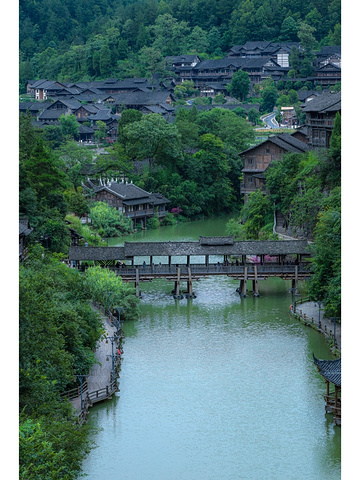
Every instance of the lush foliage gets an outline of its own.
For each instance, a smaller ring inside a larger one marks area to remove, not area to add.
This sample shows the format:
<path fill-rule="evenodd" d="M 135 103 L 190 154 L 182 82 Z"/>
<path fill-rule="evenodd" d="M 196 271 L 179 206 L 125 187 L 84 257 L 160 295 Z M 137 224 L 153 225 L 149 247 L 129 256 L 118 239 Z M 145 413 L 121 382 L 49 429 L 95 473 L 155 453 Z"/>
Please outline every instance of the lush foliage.
<path fill-rule="evenodd" d="M 133 226 L 131 219 L 119 213 L 117 209 L 110 206 L 104 202 L 96 202 L 91 205 L 90 211 L 90 215 L 92 223 L 101 236 L 109 237 L 118 236 L 121 234 L 131 233 Z"/>
<path fill-rule="evenodd" d="M 101 319 L 90 307 L 88 300 L 89 292 L 80 274 L 45 253 L 42 247 L 36 245 L 25 264 L 20 264 L 19 281 L 19 361 L 20 373 L 19 377 L 20 421 L 20 479 L 69 479 L 76 478 L 84 452 L 89 448 L 86 438 L 86 429 L 80 430 L 76 425 L 69 401 L 59 395 L 63 392 L 75 386 L 74 375 L 87 373 L 95 361 L 93 350 L 103 331 Z"/>
<path fill-rule="evenodd" d="M 115 307 L 120 306 L 125 310 L 121 317 L 136 319 L 139 313 L 138 308 L 139 299 L 134 294 L 134 289 L 129 284 L 123 283 L 121 277 L 114 272 L 100 267 L 92 267 L 87 269 L 84 276 L 85 278 L 85 284 L 92 299 L 102 304 L 107 309 L 111 310 Z"/>
<path fill-rule="evenodd" d="M 260 2 L 249 1 L 195 0 L 189 3 L 184 0 L 155 0 L 133 1 L 125 0 L 119 4 L 113 0 L 82 0 L 75 3 L 61 0 L 40 0 L 35 3 L 28 0 L 21 0 L 19 9 L 20 21 L 20 88 L 24 91 L 26 80 L 33 78 L 50 78 L 62 81 L 76 81 L 95 78 L 152 76 L 157 73 L 166 76 L 166 66 L 162 58 L 167 55 L 197 54 L 204 58 L 224 56 L 231 46 L 243 44 L 248 41 L 272 40 L 282 42 L 300 41 L 306 52 L 319 45 L 340 45 L 341 2 L 337 0 L 310 1 L 306 3 L 275 0 Z"/>
<path fill-rule="evenodd" d="M 232 219 L 228 222 L 226 230 L 227 235 L 232 235 L 235 239 L 242 240 L 272 240 L 277 239 L 277 235 L 273 233 L 273 209 L 269 198 L 263 194 L 259 189 L 249 195 L 247 202 L 241 209 L 239 219 L 240 220 Z"/>
<path fill-rule="evenodd" d="M 331 195 L 326 201 L 324 210 L 320 212 L 314 233 L 314 238 L 315 242 L 313 247 L 314 259 L 313 263 L 315 272 L 311 279 L 309 288 L 311 296 L 316 300 L 320 300 L 324 301 L 325 309 L 325 315 L 333 317 L 337 317 L 341 316 L 341 217 L 340 208 L 341 206 L 340 187 L 334 189 Z"/>

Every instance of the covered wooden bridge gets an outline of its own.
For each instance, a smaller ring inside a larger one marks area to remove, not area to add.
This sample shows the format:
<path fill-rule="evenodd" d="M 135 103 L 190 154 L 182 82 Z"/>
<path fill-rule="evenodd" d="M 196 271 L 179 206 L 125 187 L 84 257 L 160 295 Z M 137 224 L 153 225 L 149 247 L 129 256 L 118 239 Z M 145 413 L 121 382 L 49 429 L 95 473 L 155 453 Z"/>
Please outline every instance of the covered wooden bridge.
<path fill-rule="evenodd" d="M 213 275 L 226 275 L 240 280 L 238 291 L 240 295 L 247 296 L 247 280 L 253 280 L 253 295 L 258 295 L 258 281 L 276 276 L 285 279 L 292 280 L 292 287 L 297 289 L 297 282 L 309 277 L 311 273 L 310 255 L 308 242 L 303 240 L 285 241 L 234 241 L 232 237 L 200 237 L 198 242 L 125 242 L 123 247 L 89 247 L 71 246 L 69 252 L 69 260 L 75 263 L 78 268 L 85 268 L 83 262 L 93 261 L 95 265 L 99 265 L 113 269 L 126 281 L 135 283 L 136 291 L 140 295 L 139 286 L 140 281 L 150 281 L 156 278 L 164 278 L 175 282 L 174 297 L 181 297 L 180 288 L 180 281 L 187 281 L 186 296 L 194 296 L 191 281 Z"/>

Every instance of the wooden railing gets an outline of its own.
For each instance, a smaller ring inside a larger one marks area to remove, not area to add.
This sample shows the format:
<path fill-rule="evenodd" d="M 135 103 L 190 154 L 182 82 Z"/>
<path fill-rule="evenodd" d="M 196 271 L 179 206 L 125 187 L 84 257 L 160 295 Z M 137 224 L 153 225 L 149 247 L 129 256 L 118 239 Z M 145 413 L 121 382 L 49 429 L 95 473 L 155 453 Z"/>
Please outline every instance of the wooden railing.
<path fill-rule="evenodd" d="M 249 263 L 245 265 L 223 265 L 211 264 L 207 265 L 203 264 L 191 264 L 190 266 L 192 275 L 215 275 L 219 274 L 232 275 L 237 274 L 242 275 L 246 266 L 248 275 L 254 273 L 254 266 L 257 266 L 257 275 L 279 275 L 294 274 L 296 264 L 284 265 L 274 264 L 255 264 Z M 173 265 L 163 264 L 164 265 L 144 266 L 127 266 L 124 268 L 108 267 L 124 278 L 128 276 L 132 277 L 136 275 L 136 269 L 138 269 L 140 276 L 146 276 L 153 275 L 156 277 L 163 277 L 167 275 L 176 275 L 179 267 L 181 275 L 188 276 L 188 266 L 184 264 Z M 306 264 L 298 264 L 298 274 L 303 275 L 311 275 L 311 266 Z"/>

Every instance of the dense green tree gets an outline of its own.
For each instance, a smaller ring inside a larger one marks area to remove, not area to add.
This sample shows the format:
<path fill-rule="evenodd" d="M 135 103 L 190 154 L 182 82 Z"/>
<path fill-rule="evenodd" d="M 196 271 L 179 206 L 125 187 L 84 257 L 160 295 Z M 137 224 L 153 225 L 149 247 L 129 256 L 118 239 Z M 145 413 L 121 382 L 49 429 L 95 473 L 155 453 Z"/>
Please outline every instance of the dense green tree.
<path fill-rule="evenodd" d="M 295 20 L 292 16 L 287 16 L 283 21 L 281 27 L 280 37 L 281 41 L 286 42 L 294 42 L 298 40 L 297 34 L 298 28 L 297 24 Z"/>
<path fill-rule="evenodd" d="M 129 154 L 132 158 L 136 158 L 140 160 L 148 159 L 152 167 L 154 163 L 161 164 L 167 164 L 177 158 L 181 158 L 182 153 L 179 133 L 175 125 L 168 124 L 164 118 L 157 114 L 149 114 L 143 116 L 140 121 L 133 122 L 124 126 L 123 133 L 127 142 Z"/>
<path fill-rule="evenodd" d="M 231 82 L 227 87 L 230 95 L 243 102 L 249 93 L 250 89 L 250 81 L 248 73 L 240 70 L 235 72 L 232 78 Z"/>
<path fill-rule="evenodd" d="M 139 52 L 139 59 L 141 63 L 145 66 L 146 70 L 145 76 L 149 73 L 151 78 L 154 79 L 155 72 L 164 75 L 165 69 L 165 62 L 164 58 L 159 50 L 153 47 L 143 47 Z"/>
<path fill-rule="evenodd" d="M 289 56 L 289 63 L 292 69 L 296 71 L 294 72 L 298 72 L 299 71 L 300 63 L 300 53 L 298 49 L 294 46 L 292 46 Z"/>
<path fill-rule="evenodd" d="M 255 126 L 260 120 L 260 115 L 259 111 L 254 108 L 250 108 L 248 112 L 248 118 L 249 122 L 253 123 Z"/>
<path fill-rule="evenodd" d="M 193 160 L 188 164 L 189 173 L 191 170 L 192 179 L 200 186 L 203 196 L 203 200 L 202 211 L 207 215 L 214 215 L 220 212 L 228 210 L 231 204 L 233 198 L 233 194 L 230 182 L 227 176 L 230 170 L 226 155 L 223 152 L 223 143 L 219 138 L 212 134 L 208 133 L 201 136 L 200 150 L 193 155 Z"/>
<path fill-rule="evenodd" d="M 122 282 L 122 278 L 113 271 L 98 266 L 87 269 L 84 276 L 84 281 L 86 289 L 94 300 L 102 304 L 107 309 L 112 310 L 114 307 L 119 306 L 123 307 L 124 311 L 121 316 L 126 319 L 127 318 L 136 319 L 139 313 L 138 306 L 139 300 L 134 294 L 134 288 Z M 113 292 L 110 296 L 108 292 Z"/>
<path fill-rule="evenodd" d="M 276 103 L 278 96 L 278 92 L 275 86 L 270 86 L 265 88 L 264 88 L 262 92 L 261 93 L 261 101 L 260 108 L 261 112 L 265 113 L 267 112 L 271 112 L 276 104 Z"/>
<path fill-rule="evenodd" d="M 200 128 L 199 135 L 210 133 L 217 136 L 226 144 L 233 147 L 239 151 L 245 150 L 254 138 L 254 133 L 252 127 L 242 118 L 238 116 L 234 112 L 220 108 L 214 108 L 208 112 L 202 112 L 198 114 L 196 121 Z"/>
<path fill-rule="evenodd" d="M 95 138 L 98 144 L 105 140 L 107 133 L 107 126 L 105 122 L 101 121 L 96 121 L 95 126 L 96 127 L 95 134 Z"/>
<path fill-rule="evenodd" d="M 188 44 L 187 48 L 189 52 L 197 54 L 204 52 L 206 52 L 209 46 L 209 41 L 207 32 L 200 27 L 199 26 L 195 26 L 190 33 L 187 38 Z"/>
<path fill-rule="evenodd" d="M 44 146 L 43 142 L 39 139 L 37 139 L 29 158 L 24 161 L 24 167 L 29 184 L 36 192 L 39 198 L 45 197 L 50 193 L 63 190 L 67 187 L 68 181 L 64 172 L 62 162 L 57 160 L 52 152 Z"/>
<path fill-rule="evenodd" d="M 64 192 L 64 196 L 66 200 L 68 208 L 68 211 L 72 212 L 79 217 L 81 217 L 90 212 L 89 205 L 84 196 L 83 193 L 76 190 L 68 190 Z"/>
<path fill-rule="evenodd" d="M 273 209 L 269 198 L 259 190 L 257 190 L 250 194 L 246 203 L 241 209 L 239 219 L 237 220 L 233 219 L 227 223 L 226 230 L 227 235 L 232 235 L 237 240 L 246 240 L 273 239 L 272 229 L 273 221 Z M 266 229 L 266 225 L 270 225 L 270 235 Z"/>
<path fill-rule="evenodd" d="M 68 136 L 73 138 L 77 136 L 78 136 L 79 130 L 79 124 L 76 119 L 75 115 L 70 114 L 72 115 L 62 115 L 59 117 L 59 121 L 63 135 L 68 135 Z"/>
<path fill-rule="evenodd" d="M 184 108 L 180 108 L 176 114 L 175 125 L 176 126 L 181 138 L 181 143 L 185 146 L 195 147 L 197 145 L 199 134 L 199 127 L 196 122 L 197 115 L 197 111 L 195 105 L 189 110 Z"/>
<path fill-rule="evenodd" d="M 316 39 L 313 34 L 316 30 L 315 26 L 310 25 L 305 22 L 301 22 L 298 29 L 298 36 L 300 44 L 304 51 L 304 53 L 307 58 L 311 58 L 312 52 L 316 49 L 317 43 Z"/>
<path fill-rule="evenodd" d="M 110 237 L 119 236 L 119 234 L 130 233 L 133 228 L 131 219 L 120 214 L 117 209 L 110 206 L 104 202 L 94 202 L 90 208 L 90 215 L 93 225 L 98 231 L 101 236 Z"/>
<path fill-rule="evenodd" d="M 313 263 L 314 273 L 310 281 L 309 292 L 315 300 L 323 300 L 325 307 L 325 315 L 336 317 L 341 316 L 341 219 L 340 208 L 325 211 L 320 213 L 319 220 L 315 229 L 315 242 L 313 247 L 314 259 Z"/>
<path fill-rule="evenodd" d="M 153 47 L 158 50 L 164 55 L 179 55 L 185 47 L 185 41 L 186 37 L 189 32 L 189 28 L 187 22 L 179 21 L 171 15 L 166 13 L 166 14 L 158 16 L 152 29 L 155 38 L 153 43 Z"/>

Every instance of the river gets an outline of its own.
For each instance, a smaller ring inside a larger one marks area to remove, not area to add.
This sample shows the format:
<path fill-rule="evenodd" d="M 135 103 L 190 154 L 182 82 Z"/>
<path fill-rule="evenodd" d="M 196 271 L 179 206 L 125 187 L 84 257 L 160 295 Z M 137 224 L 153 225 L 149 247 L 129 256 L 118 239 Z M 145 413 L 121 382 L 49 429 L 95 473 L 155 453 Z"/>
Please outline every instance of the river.
<path fill-rule="evenodd" d="M 326 385 L 313 363 L 312 354 L 320 358 L 334 359 L 324 338 L 315 331 L 300 324 L 289 315 L 290 283 L 278 278 L 259 282 L 260 297 L 240 298 L 236 292 L 237 281 L 224 277 L 212 277 L 194 283 L 195 299 L 174 300 L 171 295 L 172 285 L 164 279 L 142 284 L 141 315 L 139 320 L 124 322 L 123 329 L 125 333 L 123 361 L 119 381 L 120 391 L 112 399 L 91 409 L 88 422 L 102 429 L 92 438 L 97 446 L 83 462 L 83 470 L 89 480 L 117 479 L 129 480 L 340 480 L 340 428 L 333 425 L 331 415 L 325 415 L 323 396 L 326 392 Z M 199 235 L 225 235 L 225 218 L 207 220 L 140 232 L 124 239 L 130 241 L 198 240 Z M 108 245 L 122 244 L 123 239 L 111 240 Z"/>

